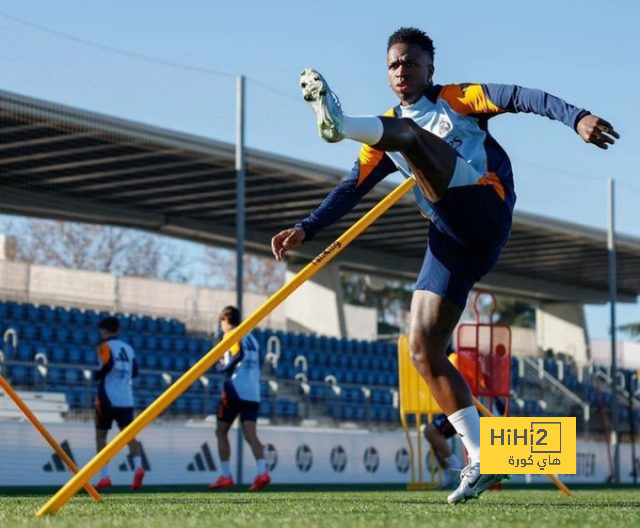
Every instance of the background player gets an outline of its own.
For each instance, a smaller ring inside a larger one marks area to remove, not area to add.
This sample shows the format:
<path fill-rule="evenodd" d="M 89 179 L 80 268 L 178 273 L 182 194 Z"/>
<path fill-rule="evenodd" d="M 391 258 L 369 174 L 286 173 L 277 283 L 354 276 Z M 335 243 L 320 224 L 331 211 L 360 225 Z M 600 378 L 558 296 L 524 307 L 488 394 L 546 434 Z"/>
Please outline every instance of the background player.
<path fill-rule="evenodd" d="M 560 121 L 578 133 L 583 140 L 605 149 L 619 137 L 611 124 L 550 94 L 513 85 L 483 84 L 454 84 L 443 86 L 434 84 L 434 46 L 427 34 L 417 28 L 400 28 L 389 37 L 387 48 L 387 67 L 389 84 L 401 103 L 380 117 L 357 117 L 344 115 L 337 99 L 320 73 L 310 69 L 303 70 L 300 83 L 304 97 L 315 111 L 320 136 L 330 143 L 349 138 L 364 144 L 351 174 L 333 190 L 316 210 L 293 227 L 274 235 L 271 249 L 278 260 L 352 209 L 369 190 L 389 174 L 398 170 L 407 177 L 413 175 L 416 180 L 415 196 L 423 213 L 430 218 L 427 250 L 411 302 L 410 344 L 413 362 L 461 438 L 470 457 L 470 463 L 461 473 L 460 486 L 447 498 L 451 504 L 475 498 L 505 475 L 480 475 L 480 423 L 467 383 L 446 358 L 445 348 L 460 317 L 471 287 L 492 269 L 509 237 L 515 200 L 512 169 L 506 153 L 488 131 L 488 119 L 505 112 L 534 113 Z"/>
<path fill-rule="evenodd" d="M 264 449 L 257 436 L 257 420 L 260 403 L 260 367 L 259 346 L 257 341 L 250 332 L 236 345 L 223 356 L 216 366 L 217 370 L 225 372 L 223 391 L 218 409 L 216 435 L 221 465 L 221 475 L 216 482 L 209 485 L 209 489 L 216 490 L 231 487 L 235 484 L 231 475 L 230 463 L 231 449 L 228 437 L 229 430 L 239 414 L 244 437 L 251 449 L 257 464 L 257 474 L 253 483 L 249 488 L 250 491 L 259 491 L 271 482 L 264 457 Z M 225 334 L 240 324 L 240 315 L 237 307 L 227 306 L 220 314 L 220 325 Z"/>
<path fill-rule="evenodd" d="M 119 320 L 114 317 L 107 317 L 100 321 L 98 325 L 102 340 L 97 350 L 98 360 L 101 366 L 94 377 L 99 381 L 95 410 L 96 438 L 97 452 L 101 451 L 106 446 L 108 433 L 114 420 L 121 431 L 133 421 L 134 411 L 134 403 L 131 382 L 138 374 L 138 366 L 132 346 L 118 338 L 119 330 Z M 142 466 L 141 447 L 139 442 L 135 439 L 129 443 L 129 448 L 134 464 L 134 478 L 131 486 L 133 490 L 141 488 L 145 472 Z M 112 485 L 107 464 L 101 469 L 99 482 L 94 486 L 98 489 L 106 488 Z"/>

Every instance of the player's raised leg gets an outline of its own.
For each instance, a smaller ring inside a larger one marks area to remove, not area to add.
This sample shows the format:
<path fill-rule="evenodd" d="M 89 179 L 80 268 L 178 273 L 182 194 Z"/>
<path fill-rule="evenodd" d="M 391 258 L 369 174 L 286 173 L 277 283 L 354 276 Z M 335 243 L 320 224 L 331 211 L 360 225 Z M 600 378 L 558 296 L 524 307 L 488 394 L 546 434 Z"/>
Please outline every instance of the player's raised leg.
<path fill-rule="evenodd" d="M 321 137 L 329 142 L 336 142 L 346 138 L 372 146 L 378 150 L 400 152 L 407 161 L 422 193 L 432 202 L 437 202 L 448 187 L 455 170 L 458 157 L 455 150 L 443 140 L 423 129 L 411 119 L 401 118 L 369 116 L 350 116 L 343 113 L 339 100 L 322 75 L 313 69 L 304 69 L 301 74 L 300 84 L 304 98 L 310 105 L 316 115 L 318 130 Z"/>

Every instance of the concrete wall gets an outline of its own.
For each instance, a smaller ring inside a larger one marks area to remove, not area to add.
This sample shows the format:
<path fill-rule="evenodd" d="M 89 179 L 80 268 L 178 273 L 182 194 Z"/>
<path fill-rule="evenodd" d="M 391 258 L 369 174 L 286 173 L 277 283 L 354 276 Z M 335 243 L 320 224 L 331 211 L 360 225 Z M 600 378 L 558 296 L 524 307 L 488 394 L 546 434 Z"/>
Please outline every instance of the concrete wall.
<path fill-rule="evenodd" d="M 632 341 L 617 341 L 617 362 L 619 368 L 640 369 L 640 342 Z M 594 362 L 603 365 L 609 366 L 611 362 L 611 345 L 610 340 L 594 340 L 591 344 L 592 357 Z"/>
<path fill-rule="evenodd" d="M 586 364 L 589 360 L 588 343 L 584 313 L 582 305 L 570 303 L 548 303 L 539 307 L 536 311 L 536 329 L 538 345 L 544 349 L 550 348 L 555 352 L 565 353 L 573 357 L 578 364 Z"/>
<path fill-rule="evenodd" d="M 116 301 L 116 278 L 109 274 L 83 270 L 76 270 L 47 266 L 31 265 L 29 269 L 29 279 L 28 294 L 31 302 L 47 304 L 83 304 L 99 309 L 110 309 Z"/>

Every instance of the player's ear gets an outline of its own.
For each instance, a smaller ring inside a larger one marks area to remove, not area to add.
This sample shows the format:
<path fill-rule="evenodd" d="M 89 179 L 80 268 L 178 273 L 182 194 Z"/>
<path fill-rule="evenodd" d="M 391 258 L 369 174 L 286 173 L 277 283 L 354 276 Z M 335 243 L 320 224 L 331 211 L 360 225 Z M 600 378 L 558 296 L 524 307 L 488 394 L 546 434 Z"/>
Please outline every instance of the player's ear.
<path fill-rule="evenodd" d="M 429 70 L 428 79 L 431 84 L 433 81 L 433 77 L 435 70 L 435 68 L 433 64 L 430 64 L 429 66 Z"/>

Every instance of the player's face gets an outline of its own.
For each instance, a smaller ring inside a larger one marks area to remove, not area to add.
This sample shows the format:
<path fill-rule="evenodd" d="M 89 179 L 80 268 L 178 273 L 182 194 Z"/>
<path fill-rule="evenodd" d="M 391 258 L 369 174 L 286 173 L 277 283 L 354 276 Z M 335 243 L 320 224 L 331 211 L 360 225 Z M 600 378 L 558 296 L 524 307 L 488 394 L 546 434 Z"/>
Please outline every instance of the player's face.
<path fill-rule="evenodd" d="M 431 84 L 434 71 L 433 62 L 428 52 L 416 45 L 401 43 L 397 43 L 390 47 L 387 56 L 388 77 L 391 88 L 404 105 L 413 104 L 422 96 Z"/>
<path fill-rule="evenodd" d="M 220 321 L 220 325 L 222 330 L 225 334 L 227 332 L 232 328 L 233 328 L 231 324 L 225 319 L 221 319 Z"/>

